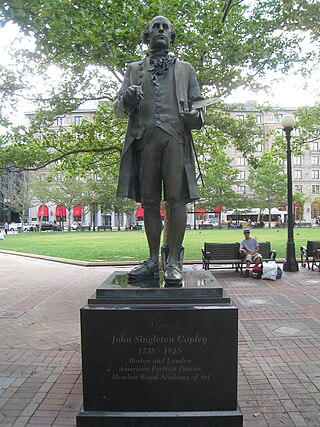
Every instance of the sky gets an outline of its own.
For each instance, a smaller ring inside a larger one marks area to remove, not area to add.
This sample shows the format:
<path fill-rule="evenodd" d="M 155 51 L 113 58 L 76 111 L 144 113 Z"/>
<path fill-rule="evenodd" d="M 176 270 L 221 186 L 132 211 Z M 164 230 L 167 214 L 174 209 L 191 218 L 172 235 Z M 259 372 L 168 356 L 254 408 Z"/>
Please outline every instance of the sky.
<path fill-rule="evenodd" d="M 259 104 L 263 104 L 267 103 L 272 106 L 287 107 L 297 107 L 307 105 L 312 105 L 319 99 L 320 91 L 320 78 L 319 73 L 314 73 L 313 77 L 305 80 L 301 76 L 292 74 L 290 75 L 272 74 L 268 74 L 264 82 L 270 84 L 270 91 L 267 93 L 263 91 L 255 93 L 248 90 L 239 89 L 230 96 L 223 100 L 227 102 L 237 102 L 244 103 L 247 101 L 255 101 Z M 6 66 L 12 62 L 9 54 L 10 44 L 19 34 L 18 27 L 12 24 L 7 24 L 4 28 L 0 29 L 0 64 Z M 21 101 L 18 106 L 18 110 L 10 112 L 15 117 L 15 121 L 21 121 L 25 113 L 33 110 L 32 104 L 25 101 Z M 33 45 L 24 40 L 23 46 L 31 46 Z M 273 81 L 276 78 L 281 80 L 277 82 Z M 54 70 L 52 76 L 53 80 L 55 76 Z"/>

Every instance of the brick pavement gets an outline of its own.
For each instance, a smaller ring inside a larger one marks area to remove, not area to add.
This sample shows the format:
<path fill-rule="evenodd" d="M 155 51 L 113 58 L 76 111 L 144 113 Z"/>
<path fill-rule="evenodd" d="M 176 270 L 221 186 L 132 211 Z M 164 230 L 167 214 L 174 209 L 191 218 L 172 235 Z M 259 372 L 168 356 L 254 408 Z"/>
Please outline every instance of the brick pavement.
<path fill-rule="evenodd" d="M 22 427 L 75 426 L 75 417 L 82 403 L 79 316 L 79 309 L 107 276 L 113 271 L 113 267 L 85 267 L 56 263 L 49 261 L 15 256 L 0 253 L 1 276 L 0 281 L 0 427 Z M 283 277 L 275 282 L 242 278 L 231 270 L 215 270 L 215 276 L 239 308 L 239 400 L 244 416 L 244 427 L 320 427 L 320 274 L 303 269 L 297 273 L 284 273 Z"/>

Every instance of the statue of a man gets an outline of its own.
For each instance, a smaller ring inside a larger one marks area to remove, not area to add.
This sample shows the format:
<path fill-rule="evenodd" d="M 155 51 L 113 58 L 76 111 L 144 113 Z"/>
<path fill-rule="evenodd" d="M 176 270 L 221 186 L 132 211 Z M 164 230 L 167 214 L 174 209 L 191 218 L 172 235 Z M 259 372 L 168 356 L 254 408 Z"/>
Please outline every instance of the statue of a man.
<path fill-rule="evenodd" d="M 144 41 L 149 48 L 146 57 L 140 61 L 129 64 L 117 100 L 113 103 L 118 117 L 129 116 L 126 138 L 122 154 L 118 187 L 118 196 L 130 198 L 142 203 L 144 208 L 144 221 L 149 249 L 149 258 L 139 266 L 130 271 L 129 276 L 132 280 L 159 274 L 159 253 L 162 224 L 160 212 L 160 202 L 163 189 L 168 211 L 168 242 L 169 250 L 165 272 L 165 283 L 181 283 L 181 272 L 179 266 L 180 251 L 185 232 L 187 215 L 186 204 L 198 198 L 191 130 L 201 128 L 204 123 L 203 111 L 192 108 L 192 102 L 202 99 L 194 68 L 190 64 L 168 56 L 170 44 L 174 42 L 176 35 L 172 25 L 168 19 L 162 16 L 157 16 L 149 22 L 144 32 Z"/>

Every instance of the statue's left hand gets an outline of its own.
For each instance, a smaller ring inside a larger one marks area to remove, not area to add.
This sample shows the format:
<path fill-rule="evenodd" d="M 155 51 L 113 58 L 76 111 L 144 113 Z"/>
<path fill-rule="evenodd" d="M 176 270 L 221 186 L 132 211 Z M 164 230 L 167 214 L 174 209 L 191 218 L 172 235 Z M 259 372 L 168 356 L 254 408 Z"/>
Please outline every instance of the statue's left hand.
<path fill-rule="evenodd" d="M 195 125 L 197 122 L 199 118 L 199 114 L 198 110 L 192 109 L 194 110 L 181 112 L 181 115 L 186 125 L 191 126 Z"/>

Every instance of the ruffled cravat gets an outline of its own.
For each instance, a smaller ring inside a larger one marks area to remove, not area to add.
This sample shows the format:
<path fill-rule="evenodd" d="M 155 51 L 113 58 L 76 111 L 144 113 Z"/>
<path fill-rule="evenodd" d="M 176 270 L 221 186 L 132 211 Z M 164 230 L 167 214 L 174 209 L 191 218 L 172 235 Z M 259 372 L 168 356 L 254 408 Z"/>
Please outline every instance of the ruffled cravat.
<path fill-rule="evenodd" d="M 169 70 L 169 69 L 174 63 L 175 59 L 168 57 L 168 51 L 163 51 L 165 52 L 149 53 L 149 61 L 150 65 L 149 72 L 154 75 L 158 75 L 163 73 Z"/>

